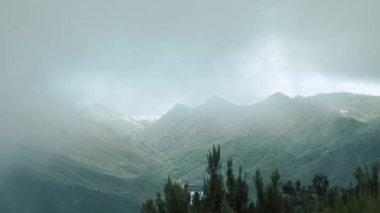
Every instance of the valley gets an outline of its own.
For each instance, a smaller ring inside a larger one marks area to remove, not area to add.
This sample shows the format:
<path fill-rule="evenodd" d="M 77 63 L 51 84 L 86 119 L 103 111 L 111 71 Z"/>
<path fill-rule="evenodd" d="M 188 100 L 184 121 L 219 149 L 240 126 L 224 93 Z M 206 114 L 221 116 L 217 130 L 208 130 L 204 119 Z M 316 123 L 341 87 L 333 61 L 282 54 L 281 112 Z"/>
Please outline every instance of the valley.
<path fill-rule="evenodd" d="M 352 169 L 364 162 L 372 162 L 380 159 L 380 97 L 344 93 L 326 94 L 309 97 L 296 97 L 292 98 L 280 93 L 276 93 L 261 102 L 246 106 L 238 106 L 216 96 L 196 108 L 178 104 L 160 118 L 147 121 L 143 125 L 127 119 L 121 114 L 99 106 L 81 112 L 44 129 L 29 135 L 27 139 L 38 143 L 23 142 L 2 151 L 0 183 L 0 211 L 4 212 L 16 209 L 20 212 L 40 212 L 47 209 L 75 212 L 105 212 L 104 205 L 112 206 L 112 212 L 138 212 L 142 201 L 151 196 L 161 189 L 167 177 L 193 184 L 202 184 L 205 173 L 206 156 L 212 144 L 220 144 L 222 151 L 224 168 L 228 157 L 234 157 L 235 167 L 242 165 L 250 180 L 256 168 L 260 168 L 266 177 L 273 169 L 278 168 L 284 182 L 288 179 L 297 180 L 308 183 L 315 173 L 323 172 L 329 176 L 334 184 L 346 184 L 352 180 Z M 24 207 L 19 207 L 18 203 L 25 203 Z"/>

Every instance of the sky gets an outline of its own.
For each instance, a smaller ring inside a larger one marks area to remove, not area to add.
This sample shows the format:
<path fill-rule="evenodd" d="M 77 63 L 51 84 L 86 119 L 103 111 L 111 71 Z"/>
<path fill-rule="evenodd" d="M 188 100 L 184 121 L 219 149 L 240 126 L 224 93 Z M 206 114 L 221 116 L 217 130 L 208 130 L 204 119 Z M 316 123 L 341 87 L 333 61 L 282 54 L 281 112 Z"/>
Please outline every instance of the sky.
<path fill-rule="evenodd" d="M 66 105 L 82 107 L 96 103 L 101 104 L 131 115 L 158 115 L 164 113 L 177 103 L 183 103 L 192 106 L 201 104 L 215 94 L 237 104 L 251 104 L 279 91 L 291 96 L 300 95 L 305 96 L 330 92 L 351 92 L 363 94 L 380 95 L 380 22 L 380 1 L 320 0 L 316 1 L 226 0 L 153 0 L 132 1 L 128 0 L 64 0 L 0 0 L 0 100 L 2 112 L 16 108 L 23 112 L 33 109 L 43 109 L 51 106 Z"/>

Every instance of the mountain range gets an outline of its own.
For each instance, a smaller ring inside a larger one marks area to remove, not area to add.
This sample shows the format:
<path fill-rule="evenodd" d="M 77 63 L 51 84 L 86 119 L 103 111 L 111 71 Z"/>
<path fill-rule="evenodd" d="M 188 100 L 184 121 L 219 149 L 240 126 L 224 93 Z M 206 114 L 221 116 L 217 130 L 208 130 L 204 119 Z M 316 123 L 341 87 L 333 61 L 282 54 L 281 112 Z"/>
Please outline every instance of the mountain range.
<path fill-rule="evenodd" d="M 283 181 L 290 179 L 308 182 L 315 173 L 325 172 L 334 184 L 348 184 L 352 179 L 353 170 L 360 164 L 380 160 L 380 97 L 347 93 L 322 94 L 309 97 L 289 97 L 281 93 L 277 93 L 260 102 L 243 106 L 235 105 L 217 96 L 212 97 L 202 105 L 195 107 L 178 104 L 161 117 L 151 117 L 135 119 L 98 105 L 92 106 L 71 116 L 61 116 L 29 133 L 15 145 L 9 146 L 1 151 L 0 172 L 0 212 L 138 212 L 142 201 L 151 196 L 162 187 L 167 176 L 194 184 L 201 183 L 205 174 L 206 154 L 213 144 L 221 144 L 223 163 L 231 156 L 237 166 L 241 165 L 246 170 L 249 180 L 256 168 L 260 168 L 265 175 L 277 167 L 281 173 Z"/>
<path fill-rule="evenodd" d="M 181 105 L 177 105 L 165 115 L 155 124 L 144 130 L 141 134 L 144 141 L 156 149 L 167 154 L 171 161 L 175 163 L 174 167 L 179 178 L 187 177 L 190 182 L 201 181 L 204 174 L 205 157 L 209 148 L 213 144 L 220 144 L 225 157 L 233 157 L 237 163 L 247 169 L 248 174 L 259 167 L 267 173 L 274 168 L 279 168 L 285 178 L 300 179 L 305 181 L 309 180 L 315 172 L 326 172 L 335 183 L 345 183 L 351 179 L 352 169 L 358 164 L 379 159 L 380 147 L 378 131 L 380 98 L 371 96 L 346 93 L 323 94 L 310 97 L 303 97 L 299 96 L 292 98 L 280 93 L 276 93 L 263 101 L 249 106 L 236 106 L 218 97 L 213 97 L 201 106 L 193 108 Z"/>

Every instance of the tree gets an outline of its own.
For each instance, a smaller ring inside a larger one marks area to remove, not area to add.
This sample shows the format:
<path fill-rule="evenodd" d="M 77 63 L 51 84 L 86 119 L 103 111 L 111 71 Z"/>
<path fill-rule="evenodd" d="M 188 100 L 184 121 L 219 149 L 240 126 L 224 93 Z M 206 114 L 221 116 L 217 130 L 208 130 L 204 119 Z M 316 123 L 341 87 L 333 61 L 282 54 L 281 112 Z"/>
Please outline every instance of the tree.
<path fill-rule="evenodd" d="M 329 185 L 329 181 L 327 177 L 327 176 L 322 173 L 318 174 L 315 174 L 313 179 L 312 182 L 312 187 L 317 199 L 317 204 L 318 211 L 321 210 L 327 206 L 328 200 L 327 194 Z"/>
<path fill-rule="evenodd" d="M 234 176 L 232 167 L 233 165 L 233 161 L 231 158 L 227 160 L 227 170 L 226 174 L 227 178 L 226 183 L 227 188 L 226 199 L 227 202 L 232 209 L 235 209 L 235 203 L 237 192 L 237 184 Z"/>
<path fill-rule="evenodd" d="M 380 169 L 380 165 L 379 162 L 376 162 L 371 165 L 371 175 L 369 183 L 370 191 L 372 196 L 376 198 L 378 195 L 378 190 L 379 186 L 378 181 L 378 174 Z"/>
<path fill-rule="evenodd" d="M 234 177 L 232 166 L 233 166 L 233 162 L 232 159 L 228 159 L 230 160 L 227 160 L 227 170 L 226 177 L 227 175 L 226 185 L 227 187 L 226 200 L 230 208 L 231 209 L 237 212 L 243 212 L 247 210 L 248 206 L 249 199 L 248 196 L 248 186 L 246 182 L 246 175 L 245 175 L 243 180 L 242 173 L 242 168 L 240 165 L 239 170 L 239 174 L 237 178 Z"/>
<path fill-rule="evenodd" d="M 357 185 L 356 189 L 357 191 L 357 195 L 362 194 L 366 194 L 376 198 L 378 195 L 378 190 L 379 186 L 378 184 L 379 180 L 378 179 L 378 175 L 380 170 L 380 166 L 379 162 L 374 162 L 370 167 L 369 169 L 365 163 L 364 166 L 364 171 L 361 166 L 358 166 L 354 174 L 355 177 L 357 181 Z"/>
<path fill-rule="evenodd" d="M 179 184 L 174 182 L 175 183 L 172 182 L 170 178 L 169 177 L 164 189 L 166 204 L 166 209 L 168 213 L 182 212 L 184 213 L 189 211 L 190 202 L 190 198 L 188 192 L 188 188 L 186 184 L 184 188 Z"/>
<path fill-rule="evenodd" d="M 244 179 L 242 177 L 242 168 L 240 165 L 239 170 L 239 174 L 236 183 L 237 187 L 236 185 L 237 190 L 235 200 L 235 210 L 238 212 L 243 212 L 247 210 L 249 201 L 249 195 L 248 197 L 249 190 L 248 186 L 246 182 L 246 174 L 245 172 Z"/>
<path fill-rule="evenodd" d="M 167 212 L 166 207 L 166 202 L 161 198 L 161 194 L 158 192 L 157 191 L 155 202 L 156 205 L 159 213 L 165 213 Z"/>
<path fill-rule="evenodd" d="M 170 177 L 169 177 L 164 187 L 164 191 L 165 199 L 162 198 L 160 193 L 157 192 L 155 201 L 149 199 L 143 204 L 142 209 L 142 213 L 174 213 L 178 212 L 184 213 L 189 212 L 190 208 L 190 199 L 186 184 L 183 188 L 180 184 L 171 181 Z"/>
<path fill-rule="evenodd" d="M 205 204 L 205 208 L 210 212 L 218 213 L 221 212 L 225 203 L 225 192 L 224 188 L 223 177 L 221 173 L 221 168 L 222 166 L 220 160 L 221 153 L 220 152 L 220 146 L 217 147 L 213 146 L 212 153 L 210 150 L 207 157 L 208 165 L 207 169 L 208 177 L 204 179 L 204 184 Z"/>
<path fill-rule="evenodd" d="M 257 198 L 257 208 L 258 212 L 271 213 L 273 213 L 282 212 L 284 208 L 282 196 L 279 190 L 279 184 L 280 176 L 278 171 L 277 169 L 272 173 L 271 178 L 271 182 L 264 189 L 264 185 L 263 180 L 261 174 L 259 170 L 256 170 L 256 172 L 254 180 L 256 188 Z"/>
<path fill-rule="evenodd" d="M 365 193 L 367 189 L 367 182 L 364 171 L 363 170 L 361 167 L 362 166 L 358 166 L 355 171 L 354 176 L 357 182 L 356 191 L 358 196 L 359 194 L 360 193 Z"/>
<path fill-rule="evenodd" d="M 148 199 L 144 204 L 143 202 L 142 209 L 142 213 L 156 213 L 157 211 L 157 210 L 152 199 Z"/>
<path fill-rule="evenodd" d="M 266 193 L 267 209 L 269 209 L 269 212 L 276 213 L 278 212 L 282 212 L 283 208 L 283 200 L 281 194 L 279 190 L 279 185 L 280 175 L 277 169 L 276 169 L 272 172 L 271 177 L 271 183 L 267 186 Z"/>
<path fill-rule="evenodd" d="M 327 176 L 322 173 L 318 174 L 315 174 L 313 179 L 312 181 L 312 185 L 315 192 L 317 196 L 321 198 L 322 197 L 326 196 L 328 189 L 329 185 L 329 181 L 327 177 Z"/>
<path fill-rule="evenodd" d="M 242 167 L 239 167 L 239 172 L 236 178 L 233 172 L 233 163 L 232 159 L 228 159 L 226 176 L 225 189 L 221 170 L 222 166 L 220 162 L 221 157 L 220 148 L 213 146 L 207 157 L 208 164 L 207 169 L 208 176 L 204 178 L 204 195 L 202 198 L 199 193 L 194 193 L 192 205 L 190 207 L 190 198 L 187 185 L 183 186 L 178 183 L 172 181 L 169 177 L 164 187 L 164 198 L 161 198 L 161 194 L 157 193 L 155 201 L 148 199 L 142 206 L 142 213 L 169 213 L 186 212 L 217 213 L 223 212 L 244 213 L 252 212 L 267 213 L 294 212 L 347 212 L 347 208 L 353 212 L 377 212 L 380 207 L 380 199 L 378 196 L 379 180 L 378 176 L 380 169 L 379 163 L 375 163 L 368 168 L 365 164 L 363 168 L 358 166 L 354 174 L 357 181 L 356 189 L 351 183 L 347 188 L 337 187 L 329 188 L 329 181 L 326 175 L 322 174 L 315 174 L 311 185 L 302 186 L 300 181 L 293 182 L 289 181 L 281 187 L 282 191 L 279 190 L 280 186 L 280 175 L 277 169 L 271 174 L 269 183 L 265 184 L 258 168 L 253 179 L 256 190 L 256 201 L 249 202 L 248 190 L 248 186 L 246 182 L 246 175 L 242 175 Z"/>
<path fill-rule="evenodd" d="M 254 180 L 255 185 L 256 189 L 257 205 L 257 210 L 260 212 L 264 212 L 265 210 L 266 202 L 265 198 L 264 185 L 262 177 L 259 169 L 256 169 Z"/>

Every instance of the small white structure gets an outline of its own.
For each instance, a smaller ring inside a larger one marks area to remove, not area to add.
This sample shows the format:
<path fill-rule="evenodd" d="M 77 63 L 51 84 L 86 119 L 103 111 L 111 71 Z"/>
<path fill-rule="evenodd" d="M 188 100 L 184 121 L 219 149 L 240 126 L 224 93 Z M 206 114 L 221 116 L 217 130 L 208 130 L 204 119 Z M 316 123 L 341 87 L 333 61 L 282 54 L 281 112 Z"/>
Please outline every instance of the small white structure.
<path fill-rule="evenodd" d="M 202 198 L 204 196 L 203 187 L 199 185 L 188 185 L 188 191 L 190 195 L 190 205 L 193 205 L 193 199 L 196 193 L 198 193 L 200 198 Z"/>

